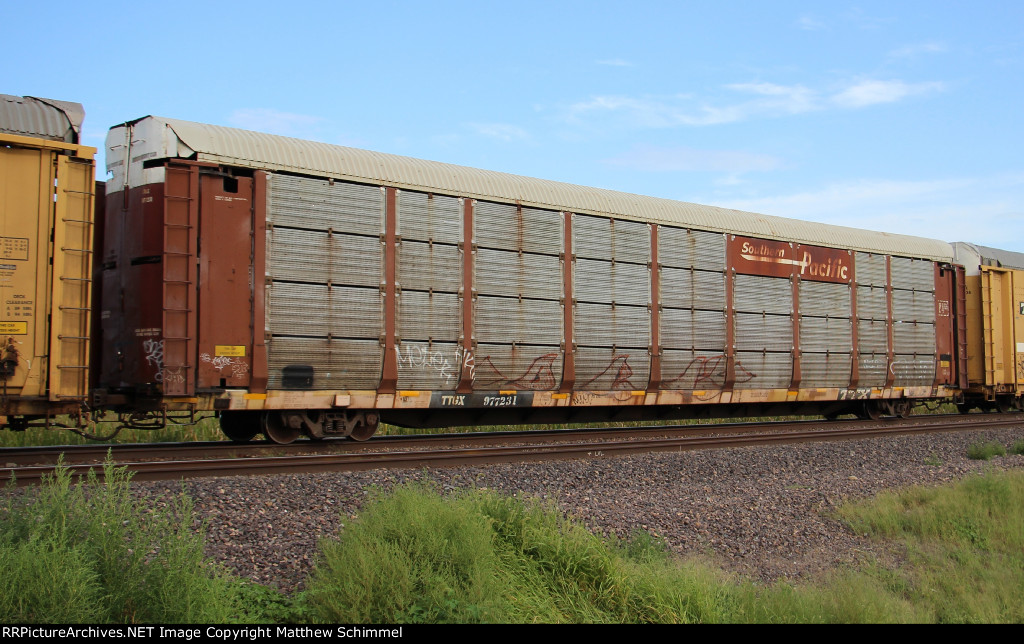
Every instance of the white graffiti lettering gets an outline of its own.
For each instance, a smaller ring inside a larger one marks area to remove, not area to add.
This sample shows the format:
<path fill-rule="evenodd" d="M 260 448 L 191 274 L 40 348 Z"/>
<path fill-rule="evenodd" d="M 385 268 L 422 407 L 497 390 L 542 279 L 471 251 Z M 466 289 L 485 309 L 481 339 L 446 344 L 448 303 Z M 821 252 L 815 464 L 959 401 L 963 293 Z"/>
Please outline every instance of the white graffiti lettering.
<path fill-rule="evenodd" d="M 468 351 L 461 347 L 456 347 L 454 355 L 449 358 L 443 351 L 430 349 L 429 347 L 407 344 L 395 347 L 398 366 L 416 369 L 434 371 L 443 379 L 446 385 L 452 386 L 458 383 L 461 370 L 467 371 L 471 381 L 475 378 L 475 365 L 472 351 Z"/>
<path fill-rule="evenodd" d="M 163 371 L 164 349 L 164 340 L 153 340 L 149 339 L 143 341 L 143 349 L 147 363 L 155 367 L 154 381 L 158 382 L 162 382 L 164 376 Z"/>

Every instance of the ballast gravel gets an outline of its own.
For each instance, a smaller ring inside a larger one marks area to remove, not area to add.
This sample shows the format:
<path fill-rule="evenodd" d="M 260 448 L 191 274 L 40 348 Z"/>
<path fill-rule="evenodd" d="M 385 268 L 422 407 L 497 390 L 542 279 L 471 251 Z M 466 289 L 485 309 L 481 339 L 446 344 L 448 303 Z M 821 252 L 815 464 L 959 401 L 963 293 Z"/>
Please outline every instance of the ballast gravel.
<path fill-rule="evenodd" d="M 1024 456 L 1008 455 L 988 461 L 970 460 L 966 452 L 973 443 L 996 441 L 1007 447 L 1024 438 L 1024 423 L 1013 430 L 937 434 L 765 447 L 752 447 L 474 467 L 192 479 L 185 482 L 134 483 L 139 494 L 160 496 L 185 491 L 194 500 L 196 519 L 205 522 L 207 554 L 236 573 L 289 592 L 301 589 L 314 564 L 320 539 L 335 539 L 342 524 L 351 521 L 374 488 L 385 489 L 408 481 L 433 480 L 444 490 L 478 487 L 518 496 L 548 499 L 597 533 L 627 537 L 639 529 L 661 537 L 676 554 L 708 558 L 721 567 L 756 582 L 798 581 L 869 556 L 894 556 L 863 535 L 855 534 L 830 512 L 845 501 L 867 498 L 884 490 L 916 485 L 937 485 L 990 469 L 1024 468 Z"/>

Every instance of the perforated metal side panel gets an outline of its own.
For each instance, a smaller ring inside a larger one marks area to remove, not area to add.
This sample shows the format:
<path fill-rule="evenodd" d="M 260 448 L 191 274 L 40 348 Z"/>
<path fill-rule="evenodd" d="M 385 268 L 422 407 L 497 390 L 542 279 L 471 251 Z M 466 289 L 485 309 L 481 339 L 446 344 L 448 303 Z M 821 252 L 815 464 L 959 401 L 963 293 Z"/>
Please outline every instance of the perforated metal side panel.
<path fill-rule="evenodd" d="M 269 273 L 274 280 L 313 282 L 378 287 L 382 269 L 382 247 L 378 238 L 322 231 L 313 231 L 279 227 L 268 230 L 269 250 L 267 261 Z"/>
<path fill-rule="evenodd" d="M 857 284 L 867 286 L 875 286 L 884 288 L 887 284 L 887 280 L 886 259 L 885 255 L 857 252 L 855 258 L 855 280 Z"/>
<path fill-rule="evenodd" d="M 563 327 L 563 265 L 560 257 L 563 247 L 563 214 L 557 211 L 518 207 L 514 205 L 477 201 L 474 207 L 474 232 L 477 249 L 474 265 L 474 287 L 478 294 L 474 302 L 474 338 L 477 344 L 474 359 L 474 389 L 479 391 L 511 389 L 552 390 L 561 382 Z"/>
<path fill-rule="evenodd" d="M 662 356 L 663 387 L 667 389 L 697 390 L 720 389 L 724 386 L 726 375 L 726 359 L 723 351 L 696 351 L 665 349 Z"/>
<path fill-rule="evenodd" d="M 646 224 L 588 216 L 574 215 L 572 224 L 573 236 L 573 251 L 576 257 L 573 273 L 573 296 L 576 301 L 573 336 L 578 348 L 575 361 L 577 390 L 646 389 L 650 368 L 651 319 L 649 307 L 651 302 L 650 247 L 651 231 Z"/>
<path fill-rule="evenodd" d="M 396 318 L 397 388 L 403 390 L 451 390 L 458 384 L 464 352 L 458 345 L 462 321 L 459 293 L 462 282 L 463 257 L 458 245 L 461 240 L 462 226 L 460 201 L 456 198 L 411 191 L 399 191 L 396 200 L 399 242 L 396 247 L 396 259 L 398 290 L 396 300 Z"/>
<path fill-rule="evenodd" d="M 621 390 L 624 396 L 630 395 L 626 392 L 645 389 L 649 379 L 650 360 L 646 349 L 619 349 L 613 352 L 610 348 L 590 347 L 580 347 L 576 356 L 577 389 L 598 391 Z"/>
<path fill-rule="evenodd" d="M 661 300 L 664 307 L 725 311 L 725 273 L 687 269 L 663 268 L 661 274 Z"/>
<path fill-rule="evenodd" d="M 267 343 L 270 388 L 299 387 L 353 389 L 374 389 L 380 381 L 382 363 L 383 303 L 380 286 L 384 274 L 380 236 L 383 230 L 384 206 L 383 191 L 376 186 L 272 174 L 268 179 L 267 276 L 266 321 L 270 336 Z M 284 378 L 285 369 L 312 370 L 312 386 Z"/>
<path fill-rule="evenodd" d="M 734 307 L 736 311 L 755 313 L 768 313 L 790 316 L 793 310 L 792 284 L 788 279 L 745 275 L 736 275 L 734 291 Z"/>
<path fill-rule="evenodd" d="M 725 270 L 725 236 L 719 233 L 715 233 L 667 227 L 659 228 L 659 262 L 666 267 L 693 268 L 719 272 Z"/>
<path fill-rule="evenodd" d="M 788 387 L 792 380 L 793 361 L 791 353 L 757 352 L 750 352 L 738 351 L 736 355 L 736 389 L 782 388 Z"/>
<path fill-rule="evenodd" d="M 891 263 L 892 287 L 896 289 L 912 290 L 934 292 L 934 262 L 927 260 L 910 259 L 899 257 L 892 257 Z"/>

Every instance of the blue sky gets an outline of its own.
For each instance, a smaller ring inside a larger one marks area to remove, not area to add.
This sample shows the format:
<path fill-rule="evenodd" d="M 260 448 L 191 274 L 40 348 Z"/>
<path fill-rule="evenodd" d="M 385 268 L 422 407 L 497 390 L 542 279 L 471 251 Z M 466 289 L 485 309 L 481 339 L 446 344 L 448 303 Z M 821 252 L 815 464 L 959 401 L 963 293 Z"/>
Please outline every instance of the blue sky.
<path fill-rule="evenodd" d="M 262 2 L 0 2 L 4 26 L 0 93 L 40 96 L 82 102 L 86 108 L 85 143 L 102 148 L 107 127 L 148 114 L 232 126 L 561 181 L 823 222 L 989 245 L 1024 252 L 1024 2 L 924 2 L 718 1 L 666 2 Z"/>

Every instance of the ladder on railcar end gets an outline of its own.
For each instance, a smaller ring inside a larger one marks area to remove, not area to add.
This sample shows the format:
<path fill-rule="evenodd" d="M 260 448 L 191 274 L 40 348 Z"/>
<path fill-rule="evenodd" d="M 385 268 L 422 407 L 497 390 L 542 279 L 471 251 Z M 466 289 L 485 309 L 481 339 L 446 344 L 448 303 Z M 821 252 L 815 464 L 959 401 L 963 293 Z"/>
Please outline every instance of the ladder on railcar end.
<path fill-rule="evenodd" d="M 54 192 L 52 315 L 50 333 L 49 400 L 54 401 L 86 400 L 89 388 L 91 307 L 93 250 L 92 245 L 94 218 L 94 165 L 92 160 L 55 154 L 56 178 Z"/>
<path fill-rule="evenodd" d="M 197 173 L 188 168 L 168 166 L 166 172 L 163 215 L 162 336 L 163 347 L 162 388 L 165 395 L 192 395 L 195 388 L 195 367 L 191 360 L 196 355 L 197 303 L 197 250 L 198 188 Z"/>
<path fill-rule="evenodd" d="M 981 304 L 985 375 L 984 382 L 985 386 L 993 386 L 995 382 L 995 345 L 994 338 L 995 332 L 991 282 L 992 276 L 991 272 L 983 270 L 981 282 Z"/>

